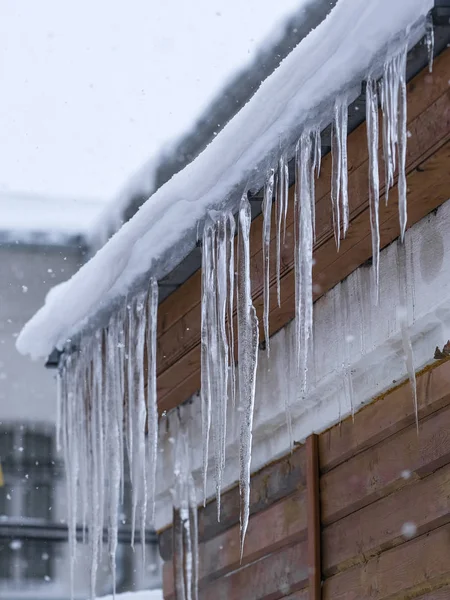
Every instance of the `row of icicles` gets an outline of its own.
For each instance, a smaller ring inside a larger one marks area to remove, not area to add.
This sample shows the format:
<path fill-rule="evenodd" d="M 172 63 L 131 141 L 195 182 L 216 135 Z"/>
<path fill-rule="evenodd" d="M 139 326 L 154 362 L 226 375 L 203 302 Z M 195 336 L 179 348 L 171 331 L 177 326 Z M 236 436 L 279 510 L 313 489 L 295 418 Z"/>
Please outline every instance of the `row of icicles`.
<path fill-rule="evenodd" d="M 157 450 L 156 343 L 158 290 L 156 281 L 152 279 L 148 289 L 123 305 L 111 318 L 106 328 L 82 339 L 77 351 L 68 351 L 61 362 L 59 374 L 60 439 L 64 451 L 67 479 L 72 581 L 74 568 L 77 520 L 81 518 L 83 531 L 87 528 L 92 561 L 91 588 L 94 597 L 97 566 L 103 543 L 103 527 L 107 527 L 107 544 L 114 584 L 119 506 L 123 501 L 127 462 L 132 488 L 132 545 L 137 517 L 144 538 L 148 512 L 153 523 Z M 251 213 L 249 201 L 244 193 L 238 209 L 237 256 L 235 261 L 236 221 L 231 211 L 209 212 L 203 231 L 201 320 L 201 397 L 203 444 L 203 497 L 207 498 L 207 477 L 211 437 L 218 520 L 225 459 L 227 421 L 233 412 L 239 417 L 240 497 L 240 538 L 242 555 L 249 516 L 252 430 L 259 342 L 259 322 L 252 302 L 250 240 Z M 385 63 L 383 77 L 378 83 L 369 75 L 366 87 L 366 113 L 369 162 L 369 197 L 372 240 L 374 299 L 378 298 L 380 241 L 379 226 L 379 179 L 378 146 L 381 132 L 385 171 L 385 199 L 394 182 L 394 172 L 398 171 L 399 218 L 402 241 L 405 232 L 407 216 L 405 167 L 407 135 L 406 120 L 406 48 Z M 308 357 L 311 351 L 313 326 L 313 250 L 315 239 L 315 180 L 320 171 L 321 153 L 320 131 L 318 127 L 302 133 L 297 145 L 295 156 L 294 235 L 296 355 L 303 395 L 308 391 Z M 197 499 L 190 465 L 188 437 L 181 423 L 175 446 L 174 473 L 174 502 L 178 517 L 174 526 L 176 561 L 175 583 L 178 599 L 197 599 Z M 281 303 L 281 250 L 285 243 L 289 179 L 287 157 L 281 154 L 276 169 L 270 169 L 264 189 L 262 246 L 264 270 L 264 296 L 263 327 L 267 352 L 270 352 L 269 333 L 270 259 L 272 208 L 274 203 L 277 303 Z M 332 124 L 332 166 L 331 199 L 334 233 L 337 249 L 349 226 L 347 159 L 348 99 L 343 96 L 336 100 Z M 411 344 L 405 327 L 402 331 L 405 353 L 412 364 Z M 291 433 L 291 418 L 287 405 L 287 424 Z M 378 104 L 382 112 L 381 127 L 378 116 Z M 408 368 L 413 385 L 413 368 Z"/>

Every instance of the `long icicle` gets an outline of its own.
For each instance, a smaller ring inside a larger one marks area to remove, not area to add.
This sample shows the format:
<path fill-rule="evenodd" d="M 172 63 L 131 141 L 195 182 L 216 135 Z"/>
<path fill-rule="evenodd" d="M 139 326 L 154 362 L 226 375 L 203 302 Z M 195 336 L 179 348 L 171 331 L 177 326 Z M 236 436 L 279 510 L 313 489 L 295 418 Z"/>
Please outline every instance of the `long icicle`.
<path fill-rule="evenodd" d="M 203 498 L 204 506 L 206 506 L 207 492 L 207 476 L 209 453 L 209 442 L 211 426 L 211 384 L 210 361 L 209 350 L 210 352 L 209 334 L 210 291 L 212 283 L 212 256 L 214 251 L 213 232 L 212 223 L 206 222 L 203 234 L 202 259 L 202 289 L 201 312 L 201 395 L 202 417 L 203 462 Z"/>
<path fill-rule="evenodd" d="M 255 396 L 255 384 L 258 354 L 259 334 L 258 321 L 252 300 L 250 270 L 250 245 L 249 238 L 251 219 L 250 205 L 245 194 L 241 200 L 239 215 L 240 234 L 239 239 L 238 301 L 237 309 L 238 315 L 238 362 L 239 384 L 239 404 L 241 425 L 240 430 L 240 475 L 239 479 L 240 495 L 240 534 L 241 560 L 243 555 L 245 536 L 247 530 L 249 517 L 250 483 L 251 455 L 253 416 Z"/>
<path fill-rule="evenodd" d="M 148 364 L 147 365 L 147 388 L 148 442 L 148 472 L 150 512 L 150 521 L 152 525 L 154 524 L 155 512 L 156 481 L 157 454 L 158 442 L 158 419 L 157 396 L 156 374 L 157 360 L 156 362 L 157 340 L 157 320 L 158 298 L 158 286 L 156 278 L 151 278 L 148 295 L 148 303 L 147 308 L 148 316 L 147 339 L 146 338 Z"/>
<path fill-rule="evenodd" d="M 341 229 L 341 222 L 343 235 L 344 239 L 348 230 L 349 220 L 348 183 L 347 138 L 348 118 L 348 100 L 346 96 L 341 97 L 336 100 L 334 108 L 334 115 L 331 132 L 332 167 L 331 188 L 331 198 L 334 234 L 336 244 L 338 251 L 340 247 Z"/>
<path fill-rule="evenodd" d="M 146 293 L 142 293 L 137 296 L 135 304 L 136 316 L 136 329 L 135 333 L 136 337 L 136 380 L 137 388 L 135 398 L 136 402 L 135 411 L 135 421 L 136 425 L 135 434 L 136 441 L 133 460 L 135 470 L 134 474 L 133 489 L 133 513 L 136 514 L 136 508 L 137 502 L 139 503 L 141 522 L 141 536 L 142 558 L 143 564 L 145 564 L 145 539 L 146 519 L 147 497 L 147 478 L 146 459 L 147 449 L 145 439 L 146 409 L 144 371 L 144 355 L 146 334 L 147 316 L 146 312 L 147 298 Z M 134 543 L 134 530 L 132 525 L 132 538 Z"/>
<path fill-rule="evenodd" d="M 276 276 L 277 298 L 278 308 L 281 304 L 281 288 L 280 284 L 281 276 L 281 242 L 283 233 L 283 244 L 285 239 L 286 220 L 288 203 L 288 175 L 286 159 L 284 155 L 281 155 L 278 164 L 278 169 L 274 185 L 276 196 L 276 271 Z"/>
<path fill-rule="evenodd" d="M 380 244 L 379 219 L 379 178 L 378 155 L 378 142 L 379 138 L 378 125 L 378 104 L 377 85 L 375 80 L 370 76 L 367 81 L 366 90 L 366 107 L 367 137 L 369 161 L 369 198 L 370 218 L 372 242 L 372 249 L 374 281 L 374 295 L 376 303 L 378 303 L 379 287 L 379 266 Z"/>
<path fill-rule="evenodd" d="M 407 127 L 407 101 L 406 78 L 406 62 L 407 48 L 405 48 L 398 58 L 399 81 L 398 136 L 398 183 L 399 205 L 399 216 L 401 239 L 403 241 L 405 233 L 407 221 L 407 195 L 406 172 Z"/>
<path fill-rule="evenodd" d="M 262 208 L 263 214 L 263 237 L 262 241 L 263 257 L 264 283 L 263 289 L 264 301 L 263 319 L 265 339 L 266 349 L 268 354 L 270 353 L 269 330 L 270 295 L 270 257 L 271 227 L 272 202 L 274 187 L 274 170 L 271 169 L 264 188 L 264 196 Z"/>
<path fill-rule="evenodd" d="M 222 481 L 225 463 L 226 429 L 227 413 L 229 362 L 229 348 L 226 323 L 227 315 L 229 267 L 229 246 L 228 215 L 224 213 L 219 216 L 217 223 L 216 250 L 217 254 L 216 265 L 216 298 L 217 328 L 217 365 L 218 369 L 215 375 L 218 381 L 218 394 L 216 400 L 215 438 L 216 442 L 216 482 L 217 516 L 220 522 L 220 505 Z"/>
<path fill-rule="evenodd" d="M 296 147 L 296 171 L 297 175 L 295 204 L 296 228 L 295 262 L 296 268 L 295 276 L 296 280 L 295 290 L 296 300 L 296 322 L 297 364 L 301 379 L 302 393 L 306 390 L 308 356 L 310 345 L 312 341 L 313 311 L 312 277 L 313 257 L 313 233 L 314 229 L 312 209 L 314 202 L 314 154 L 313 135 L 309 132 L 304 132 L 301 137 Z"/>

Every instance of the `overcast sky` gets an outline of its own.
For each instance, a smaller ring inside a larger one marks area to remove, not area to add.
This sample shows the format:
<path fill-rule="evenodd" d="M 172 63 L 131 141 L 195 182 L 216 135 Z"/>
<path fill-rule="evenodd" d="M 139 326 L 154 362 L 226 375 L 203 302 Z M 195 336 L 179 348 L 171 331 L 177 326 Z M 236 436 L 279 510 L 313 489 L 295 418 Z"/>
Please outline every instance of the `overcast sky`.
<path fill-rule="evenodd" d="M 39 195 L 91 199 L 103 202 L 111 200 L 130 175 L 168 140 L 187 129 L 229 77 L 253 57 L 256 50 L 302 0 L 139 0 L 0 0 L 0 193 L 25 192 Z"/>

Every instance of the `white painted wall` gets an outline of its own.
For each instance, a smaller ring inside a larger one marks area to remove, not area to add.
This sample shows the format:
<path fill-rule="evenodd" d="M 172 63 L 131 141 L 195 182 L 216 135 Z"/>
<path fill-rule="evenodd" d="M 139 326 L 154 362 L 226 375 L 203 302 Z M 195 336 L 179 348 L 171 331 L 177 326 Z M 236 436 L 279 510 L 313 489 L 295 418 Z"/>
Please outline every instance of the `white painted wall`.
<path fill-rule="evenodd" d="M 316 302 L 314 308 L 314 350 L 309 364 L 310 386 L 307 396 L 302 398 L 295 368 L 293 351 L 295 324 L 291 323 L 271 339 L 270 360 L 264 350 L 259 352 L 254 421 L 252 471 L 256 470 L 290 450 L 285 407 L 286 400 L 291 406 L 293 439 L 302 442 L 311 432 L 320 432 L 351 413 L 351 405 L 348 381 L 352 382 L 355 410 L 407 377 L 401 334 L 401 319 L 407 317 L 407 329 L 411 335 L 416 371 L 431 362 L 437 345 L 441 347 L 450 337 L 450 200 L 435 213 L 430 214 L 407 232 L 405 242 L 406 265 L 402 267 L 402 251 L 397 240 L 382 252 L 380 264 L 380 297 L 378 306 L 374 305 L 371 286 L 371 268 L 363 266 Z M 160 528 L 171 522 L 172 451 L 173 445 L 170 440 L 176 425 L 171 421 L 178 416 L 172 413 L 160 424 L 160 459 L 158 467 L 159 494 L 157 499 L 156 526 Z M 185 409 L 190 417 L 189 424 L 192 448 L 192 460 L 196 481 L 200 491 L 202 457 L 200 399 L 195 395 L 191 404 Z M 230 486 L 238 480 L 239 464 L 237 437 L 239 428 L 230 419 L 228 430 L 227 458 L 224 487 Z M 214 492 L 211 455 L 208 493 L 211 498 Z"/>

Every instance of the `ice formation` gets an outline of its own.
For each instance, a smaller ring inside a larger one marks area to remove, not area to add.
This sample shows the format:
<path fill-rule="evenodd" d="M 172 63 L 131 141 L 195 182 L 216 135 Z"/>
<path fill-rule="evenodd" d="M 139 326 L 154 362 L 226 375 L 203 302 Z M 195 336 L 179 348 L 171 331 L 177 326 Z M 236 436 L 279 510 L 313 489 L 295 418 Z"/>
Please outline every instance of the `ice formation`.
<path fill-rule="evenodd" d="M 173 495 L 174 509 L 173 535 L 175 583 L 176 596 L 178 600 L 198 600 L 198 542 L 197 501 L 195 485 L 191 472 L 190 457 L 191 447 L 188 430 L 182 416 L 178 412 L 178 430 L 176 435 L 174 463 L 174 490 Z"/>
<path fill-rule="evenodd" d="M 239 212 L 239 241 L 237 301 L 238 333 L 238 371 L 239 393 L 240 429 L 240 470 L 239 481 L 241 509 L 240 510 L 241 557 L 243 552 L 244 543 L 249 517 L 251 454 L 253 416 L 255 397 L 255 387 L 259 338 L 259 325 L 252 299 L 251 286 L 250 251 L 250 231 L 251 217 L 250 204 L 245 194 L 241 201 Z"/>
<path fill-rule="evenodd" d="M 214 470 L 217 504 L 217 515 L 220 520 L 220 497 L 223 473 L 225 466 L 225 450 L 228 408 L 229 398 L 233 406 L 235 393 L 233 316 L 234 300 L 234 247 L 235 223 L 233 215 L 229 212 L 210 214 L 205 224 L 203 235 L 202 276 L 201 349 L 201 380 L 203 439 L 204 448 L 203 457 L 204 498 L 206 502 L 206 490 L 210 433 L 212 430 L 215 463 Z"/>
<path fill-rule="evenodd" d="M 91 584 L 94 595 L 97 564 L 102 549 L 104 525 L 108 532 L 108 550 L 114 581 L 118 512 L 123 493 L 126 454 L 132 483 L 132 540 L 138 518 L 144 540 L 148 505 L 153 519 L 154 509 L 158 422 L 156 391 L 156 338 L 158 291 L 154 278 L 147 290 L 131 297 L 115 312 L 106 328 L 80 338 L 77 348 L 66 347 L 58 377 L 58 442 L 63 448 L 66 462 L 72 578 L 78 515 L 87 529 L 92 560 Z M 229 208 L 208 212 L 202 233 L 201 352 L 201 387 L 203 466 L 203 500 L 207 500 L 207 479 L 210 450 L 214 459 L 214 482 L 219 520 L 228 424 L 236 412 L 239 419 L 240 548 L 242 556 L 250 511 L 250 484 L 252 433 L 259 338 L 259 323 L 252 297 L 250 238 L 251 216 L 249 200 L 244 192 L 238 210 L 239 231 L 236 242 L 235 218 Z M 378 67 L 368 71 L 366 86 L 366 106 L 370 223 L 372 243 L 374 289 L 378 298 L 380 237 L 379 218 L 379 139 L 382 134 L 386 203 L 397 172 L 400 233 L 403 241 L 407 219 L 406 190 L 406 45 L 385 62 L 380 80 Z M 303 128 L 293 157 L 295 177 L 294 212 L 295 321 L 295 357 L 300 379 L 302 399 L 308 400 L 308 364 L 313 341 L 313 253 L 315 238 L 315 179 L 320 174 L 322 121 Z M 174 472 L 174 552 L 177 597 L 187 600 L 196 599 L 198 574 L 197 531 L 197 498 L 189 460 L 189 436 L 180 416 L 175 443 Z M 263 267 L 263 298 L 262 325 L 269 355 L 271 252 L 275 248 L 277 305 L 281 305 L 281 250 L 284 245 L 288 207 L 289 170 L 287 148 L 280 148 L 264 184 L 262 243 Z M 337 250 L 350 225 L 348 183 L 347 138 L 349 95 L 343 93 L 332 103 L 332 129 L 331 210 Z M 399 317 L 403 349 L 417 414 L 417 400 L 412 349 L 406 318 Z M 341 342 L 343 383 L 353 411 L 353 388 L 347 339 Z M 345 331 L 349 307 L 340 303 L 336 311 Z M 431 65 L 433 50 L 432 35 L 428 31 L 427 42 Z M 286 402 L 288 428 L 291 433 L 289 398 Z M 237 350 L 237 377 L 235 363 L 235 345 Z M 235 265 L 235 244 L 238 250 Z"/>
<path fill-rule="evenodd" d="M 158 291 L 156 280 L 151 279 L 148 291 L 141 293 L 112 315 L 106 328 L 80 338 L 77 347 L 68 347 L 61 361 L 58 375 L 59 437 L 63 450 L 66 471 L 71 579 L 73 586 L 77 518 L 82 520 L 84 534 L 88 537 L 91 559 L 91 597 L 95 598 L 95 587 L 98 564 L 102 550 L 104 529 L 107 529 L 107 545 L 114 586 L 115 582 L 115 557 L 117 546 L 119 507 L 123 499 L 124 473 L 124 447 L 126 443 L 132 486 L 132 532 L 133 543 L 136 517 L 140 518 L 141 542 L 144 549 L 148 496 L 147 486 L 150 482 L 150 515 L 154 516 L 154 506 L 157 430 L 156 381 L 156 314 Z"/>

